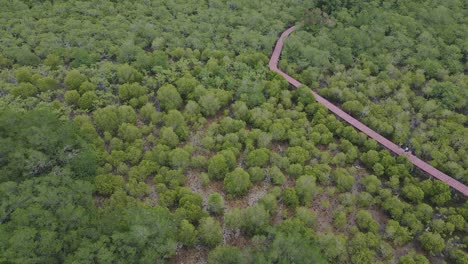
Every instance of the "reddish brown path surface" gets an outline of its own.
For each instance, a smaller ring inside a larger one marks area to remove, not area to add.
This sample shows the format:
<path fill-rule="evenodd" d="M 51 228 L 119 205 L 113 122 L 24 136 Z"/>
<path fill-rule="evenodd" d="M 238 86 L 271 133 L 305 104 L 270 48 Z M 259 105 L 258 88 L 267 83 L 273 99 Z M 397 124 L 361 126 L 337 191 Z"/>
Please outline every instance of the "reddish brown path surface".
<path fill-rule="evenodd" d="M 398 155 L 404 155 L 417 167 L 428 174 L 446 183 L 457 191 L 461 192 L 464 196 L 468 196 L 468 187 L 433 167 L 410 153 L 406 153 L 403 149 L 394 143 L 380 135 L 330 102 L 313 91 L 311 91 L 317 101 L 323 105 L 329 110 L 348 123 L 378 142 L 391 151 Z M 301 83 L 285 73 L 278 68 L 278 63 L 281 53 L 284 41 L 287 36 L 297 28 L 294 25 L 282 33 L 276 44 L 269 63 L 269 68 L 283 76 L 290 84 L 297 88 L 302 85 Z"/>

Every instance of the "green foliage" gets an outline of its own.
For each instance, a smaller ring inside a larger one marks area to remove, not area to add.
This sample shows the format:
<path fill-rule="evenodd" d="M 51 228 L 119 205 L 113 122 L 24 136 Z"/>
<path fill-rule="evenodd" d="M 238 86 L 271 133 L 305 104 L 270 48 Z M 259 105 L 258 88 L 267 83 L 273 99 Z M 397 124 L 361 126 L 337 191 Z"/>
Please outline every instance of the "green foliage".
<path fill-rule="evenodd" d="M 408 212 L 404 214 L 403 215 L 401 219 L 402 224 L 403 224 L 409 227 L 410 231 L 416 234 L 422 231 L 423 231 L 423 227 L 424 227 L 422 223 L 413 212 Z"/>
<path fill-rule="evenodd" d="M 295 190 L 299 199 L 301 203 L 301 204 L 308 205 L 311 203 L 313 198 L 314 198 L 318 191 L 316 186 L 315 179 L 313 176 L 307 175 L 303 175 L 297 179 L 296 184 Z"/>
<path fill-rule="evenodd" d="M 105 132 L 108 132 L 112 134 L 115 134 L 122 123 L 135 124 L 136 120 L 136 114 L 132 107 L 126 106 L 121 106 L 119 107 L 112 105 L 97 109 L 93 114 L 93 119 L 96 124 L 97 128 Z"/>
<path fill-rule="evenodd" d="M 189 131 L 185 121 L 184 117 L 179 111 L 175 110 L 169 110 L 167 115 L 164 116 L 164 122 L 166 126 L 171 127 L 175 130 L 174 131 L 181 140 L 185 140 L 188 136 L 189 135 Z"/>
<path fill-rule="evenodd" d="M 346 154 L 345 154 L 341 152 L 339 153 L 337 153 L 333 158 L 331 162 L 332 164 L 340 166 L 344 166 L 346 161 Z"/>
<path fill-rule="evenodd" d="M 374 175 L 368 175 L 361 180 L 361 182 L 365 187 L 366 191 L 370 193 L 378 193 L 378 192 L 380 189 L 381 185 L 381 181 Z"/>
<path fill-rule="evenodd" d="M 148 176 L 149 176 L 157 171 L 159 167 L 158 166 L 156 162 L 147 160 L 143 160 L 138 164 L 140 165 L 131 168 L 128 174 L 132 178 L 134 178 L 138 180 L 146 180 Z"/>
<path fill-rule="evenodd" d="M 430 263 L 428 259 L 423 255 L 415 253 L 414 251 L 411 251 L 405 255 L 400 257 L 399 260 L 399 264 L 428 264 Z"/>
<path fill-rule="evenodd" d="M 324 235 L 320 235 L 318 239 L 318 244 L 319 244 L 324 257 L 331 263 L 341 263 L 346 262 L 348 257 L 346 251 L 346 246 L 347 240 L 345 236 L 338 234 L 326 234 Z"/>
<path fill-rule="evenodd" d="M 78 101 L 78 105 L 80 108 L 84 110 L 91 111 L 95 109 L 95 106 L 98 99 L 98 97 L 95 92 L 91 91 L 87 91 L 89 92 L 86 92 L 80 97 Z"/>
<path fill-rule="evenodd" d="M 305 105 L 310 104 L 311 104 L 316 101 L 310 90 L 311 89 L 305 86 L 300 86 L 296 91 L 296 95 L 298 99 L 299 102 Z"/>
<path fill-rule="evenodd" d="M 4 55 L 0 53 L 0 67 L 7 67 L 12 65 L 12 61 L 4 56 Z"/>
<path fill-rule="evenodd" d="M 206 169 L 207 167 L 208 162 L 206 157 L 201 155 L 196 155 L 198 156 L 193 156 L 191 159 L 191 167 L 198 169 Z"/>
<path fill-rule="evenodd" d="M 265 178 L 265 172 L 263 168 L 257 167 L 250 167 L 248 170 L 249 175 L 252 182 L 256 182 L 263 181 Z"/>
<path fill-rule="evenodd" d="M 278 185 L 283 185 L 286 180 L 286 178 L 280 169 L 276 166 L 273 167 L 268 170 L 273 184 Z"/>
<path fill-rule="evenodd" d="M 217 111 L 221 108 L 221 102 L 213 92 L 209 92 L 204 95 L 200 97 L 199 102 L 201 108 L 201 112 L 202 112 L 204 116 L 211 116 L 215 115 Z"/>
<path fill-rule="evenodd" d="M 301 147 L 291 147 L 289 148 L 288 148 L 286 153 L 291 163 L 295 163 L 302 164 L 309 159 L 310 159 L 310 155 L 309 152 Z"/>
<path fill-rule="evenodd" d="M 162 113 L 158 112 L 156 112 L 156 109 L 153 104 L 149 103 L 146 103 L 145 105 L 141 107 L 140 112 L 141 117 L 143 122 L 147 123 L 150 121 L 154 122 L 152 123 L 158 123 L 160 120 L 161 115 L 162 117 Z"/>
<path fill-rule="evenodd" d="M 466 181 L 466 163 L 461 162 L 466 154 L 458 151 L 460 147 L 446 136 L 466 132 L 465 122 L 457 117 L 466 113 L 466 91 L 460 78 L 463 74 L 463 54 L 465 38 L 455 32 L 465 27 L 464 21 L 459 19 L 461 2 L 437 3 L 426 1 L 408 4 L 393 4 L 385 0 L 379 6 L 371 1 L 318 1 L 305 10 L 304 26 L 299 28 L 283 51 L 281 68 L 305 84 L 315 88 L 315 91 L 353 115 L 371 128 L 400 145 L 410 144 L 416 154 L 451 176 Z M 361 157 L 366 166 L 373 169 L 377 176 L 383 175 L 388 168 L 386 164 L 380 163 L 374 148 L 369 148 L 367 155 Z M 357 144 L 358 136 L 342 131 L 342 135 Z M 382 17 L 377 21 L 370 19 L 375 16 Z M 415 28 L 424 28 L 424 32 L 420 32 Z"/>
<path fill-rule="evenodd" d="M 429 89 L 424 92 L 430 97 L 439 99 L 439 101 L 449 109 L 453 110 L 457 109 L 461 109 L 468 103 L 465 98 L 467 94 L 461 86 L 458 86 L 450 82 L 443 82 L 437 83 L 433 82 L 433 83 Z"/>
<path fill-rule="evenodd" d="M 370 232 L 377 233 L 379 229 L 379 224 L 377 223 L 369 212 L 364 210 L 359 210 L 356 216 L 356 222 L 359 229 L 363 232 Z"/>
<path fill-rule="evenodd" d="M 424 196 L 424 192 L 420 188 L 415 185 L 411 184 L 407 184 L 409 185 L 405 185 L 402 189 L 402 195 L 409 200 L 415 203 L 419 203 L 423 200 Z"/>
<path fill-rule="evenodd" d="M 69 55 L 72 60 L 70 64 L 72 67 L 76 68 L 82 66 L 90 66 L 97 62 L 99 58 L 99 55 L 95 52 L 84 49 L 86 48 L 75 47 L 71 49 L 71 53 Z"/>
<path fill-rule="evenodd" d="M 177 80 L 175 84 L 176 84 L 177 89 L 181 95 L 185 98 L 187 98 L 189 94 L 191 94 L 195 87 L 199 85 L 199 83 L 193 76 L 189 75 L 186 75 L 181 78 Z"/>
<path fill-rule="evenodd" d="M 296 217 L 304 223 L 304 225 L 305 225 L 310 228 L 314 228 L 317 224 L 317 216 L 315 212 L 308 208 L 304 207 L 297 207 L 296 210 Z"/>
<path fill-rule="evenodd" d="M 121 124 L 118 130 L 118 134 L 119 138 L 120 138 L 126 142 L 133 142 L 138 139 L 141 138 L 141 133 L 140 131 L 135 125 L 127 123 L 122 123 L 124 124 Z"/>
<path fill-rule="evenodd" d="M 271 244 L 266 254 L 267 263 L 327 263 L 320 254 L 318 247 L 309 229 L 304 228 L 303 223 L 289 220 L 284 223 L 276 230 L 274 239 Z"/>
<path fill-rule="evenodd" d="M 14 53 L 13 55 L 15 59 L 17 64 L 27 66 L 33 66 L 39 64 L 40 60 L 40 58 L 30 50 L 27 46 L 28 45 L 25 45 L 20 48 L 15 48 Z"/>
<path fill-rule="evenodd" d="M 372 195 L 366 192 L 362 192 L 358 194 L 357 199 L 357 204 L 361 207 L 367 208 L 374 204 L 376 201 Z"/>
<path fill-rule="evenodd" d="M 173 129 L 168 127 L 162 127 L 160 131 L 160 143 L 165 145 L 171 148 L 175 148 L 179 143 L 179 138 L 176 133 L 174 133 Z"/>
<path fill-rule="evenodd" d="M 261 167 L 266 166 L 269 160 L 269 151 L 266 149 L 265 149 L 261 148 L 263 149 L 258 149 L 251 151 L 248 155 L 246 159 L 246 162 L 247 166 L 252 167 Z"/>
<path fill-rule="evenodd" d="M 217 215 L 222 215 L 224 211 L 224 200 L 222 196 L 219 193 L 215 192 L 215 193 L 210 194 L 208 198 L 207 209 L 210 213 Z"/>
<path fill-rule="evenodd" d="M 186 220 L 182 220 L 180 224 L 177 239 L 179 241 L 184 245 L 189 247 L 194 246 L 197 241 L 197 231 L 193 225 L 189 222 Z"/>
<path fill-rule="evenodd" d="M 210 178 L 218 180 L 224 179 L 227 173 L 234 168 L 236 161 L 234 154 L 230 151 L 225 151 L 220 153 L 219 153 L 214 156 L 209 160 L 208 165 L 208 173 L 210 177 Z"/>
<path fill-rule="evenodd" d="M 32 84 L 28 83 L 21 83 L 17 86 L 15 86 L 10 90 L 10 94 L 16 97 L 27 98 L 33 96 L 37 93 L 38 90 L 37 87 Z"/>
<path fill-rule="evenodd" d="M 209 254 L 208 259 L 208 263 L 211 264 L 220 264 L 218 263 L 232 264 L 245 263 L 246 260 L 240 249 L 236 248 L 237 247 L 225 246 L 219 246 L 212 250 Z"/>
<path fill-rule="evenodd" d="M 0 110 L 0 155 L 5 158 L 0 159 L 0 166 L 2 170 L 1 182 L 9 180 L 12 181 L 19 181 L 57 171 L 63 170 L 64 167 L 70 170 L 69 175 L 75 177 L 92 177 L 96 168 L 96 161 L 90 146 L 80 138 L 76 128 L 71 122 L 60 120 L 57 115 L 45 110 L 37 110 L 23 113 L 15 112 L 8 110 Z"/>
<path fill-rule="evenodd" d="M 346 212 L 342 211 L 339 211 L 335 213 L 333 217 L 333 225 L 338 229 L 344 229 L 346 225 L 347 221 Z"/>
<path fill-rule="evenodd" d="M 450 191 L 449 186 L 444 183 L 443 182 L 438 180 L 434 181 L 433 181 L 429 179 L 422 182 L 421 182 L 420 186 L 426 196 L 428 196 L 433 203 L 440 206 L 446 203 L 451 199 L 451 195 Z"/>
<path fill-rule="evenodd" d="M 440 234 L 429 232 L 424 232 L 421 236 L 420 234 L 419 240 L 421 243 L 422 247 L 433 255 L 441 253 L 444 248 L 445 248 L 445 244 L 444 240 L 440 235 Z"/>
<path fill-rule="evenodd" d="M 344 103 L 342 106 L 344 110 L 350 113 L 354 116 L 359 117 L 362 113 L 364 109 L 364 107 L 359 101 L 355 100 L 351 100 Z"/>
<path fill-rule="evenodd" d="M 208 247 L 213 248 L 220 244 L 222 241 L 223 236 L 222 235 L 222 229 L 220 223 L 215 220 L 211 217 L 207 217 L 202 219 L 201 218 L 200 225 L 198 231 L 200 239 L 201 239 L 202 243 Z"/>
<path fill-rule="evenodd" d="M 92 83 L 88 81 L 83 82 L 80 86 L 79 91 L 80 89 L 80 93 L 84 93 L 94 91 L 96 90 L 96 86 Z"/>
<path fill-rule="evenodd" d="M 181 169 L 185 170 L 189 165 L 190 159 L 190 153 L 183 149 L 177 148 L 176 148 L 169 153 L 168 157 L 169 163 L 173 169 Z"/>
<path fill-rule="evenodd" d="M 46 175 L 46 176 L 27 179 L 20 183 L 4 182 L 0 184 L 0 199 L 2 203 L 0 233 L 4 239 L 0 239 L 1 260 L 25 263 L 41 262 L 46 263 L 59 263 L 67 254 L 71 254 L 84 243 L 87 237 L 92 236 L 95 213 L 93 205 L 91 184 L 80 181 L 76 181 L 65 175 Z"/>
<path fill-rule="evenodd" d="M 361 155 L 360 159 L 367 167 L 371 167 L 378 162 L 379 162 L 380 158 L 379 154 L 377 151 L 373 150 L 369 150 L 369 151 Z"/>
<path fill-rule="evenodd" d="M 202 198 L 199 194 L 191 192 L 189 188 L 178 188 L 178 207 L 175 212 L 176 216 L 181 219 L 186 219 L 192 223 L 196 223 L 203 217 L 207 216 L 207 212 L 203 211 L 202 204 Z"/>
<path fill-rule="evenodd" d="M 154 63 L 155 67 L 152 69 L 157 68 L 161 68 L 165 69 L 168 67 L 169 59 L 167 53 L 161 50 L 158 50 L 153 53 L 154 59 Z"/>
<path fill-rule="evenodd" d="M 401 201 L 401 200 L 394 196 L 393 196 L 386 199 L 382 202 L 382 205 L 383 209 L 387 210 L 394 219 L 399 219 L 402 217 L 404 210 L 408 208 L 410 206 L 409 205 Z"/>
<path fill-rule="evenodd" d="M 353 263 L 371 263 L 374 259 L 376 255 L 375 248 L 381 244 L 379 238 L 375 234 L 370 232 L 368 233 L 357 232 L 353 237 L 348 243 L 348 251 L 350 255 L 351 261 Z"/>
<path fill-rule="evenodd" d="M 29 82 L 29 84 L 32 80 L 32 75 L 29 69 L 25 67 L 22 67 L 15 70 L 14 74 L 15 72 L 16 81 L 19 83 Z"/>
<path fill-rule="evenodd" d="M 224 179 L 224 188 L 227 193 L 235 197 L 238 196 L 244 195 L 248 191 L 250 186 L 251 186 L 250 177 L 248 173 L 246 172 L 241 168 L 236 168 L 235 170 L 227 174 L 225 178 Z"/>
<path fill-rule="evenodd" d="M 143 78 L 143 76 L 135 69 L 127 64 L 122 64 L 124 65 L 119 65 L 117 68 L 117 76 L 119 83 L 123 84 L 125 83 L 129 84 L 130 83 L 141 82 Z M 132 87 L 137 87 L 141 92 L 141 88 L 137 86 L 129 86 Z M 121 96 L 120 87 L 119 89 L 119 96 Z M 125 91 L 124 94 L 126 94 Z"/>
<path fill-rule="evenodd" d="M 141 84 L 135 83 L 126 83 L 119 86 L 118 91 L 119 99 L 125 102 L 125 101 L 129 101 L 129 100 L 134 98 L 138 99 L 143 96 L 147 94 L 147 90 L 146 87 L 139 85 Z"/>
<path fill-rule="evenodd" d="M 282 195 L 282 199 L 285 204 L 290 207 L 293 208 L 297 207 L 299 204 L 299 200 L 297 195 L 295 189 L 291 188 L 285 188 Z"/>
<path fill-rule="evenodd" d="M 336 183 L 338 188 L 341 192 L 350 191 L 353 186 L 354 186 L 355 180 L 353 176 L 349 174 L 349 172 L 341 168 L 336 170 L 333 173 L 333 177 Z"/>
<path fill-rule="evenodd" d="M 427 204 L 423 203 L 419 203 L 421 204 L 417 205 L 415 213 L 418 219 L 419 219 L 422 221 L 426 221 L 426 222 L 430 220 L 432 216 L 434 211 L 432 207 Z"/>
<path fill-rule="evenodd" d="M 64 83 L 69 89 L 74 90 L 78 90 L 82 84 L 83 83 L 87 80 L 87 77 L 80 72 L 80 71 L 75 69 L 68 72 L 67 75 L 64 80 Z"/>
<path fill-rule="evenodd" d="M 125 185 L 125 189 L 128 193 L 130 195 L 136 198 L 142 198 L 149 194 L 150 190 L 149 186 L 144 182 L 140 181 L 137 180 L 137 179 L 131 178 L 133 179 L 129 179 L 128 183 Z"/>
<path fill-rule="evenodd" d="M 464 243 L 466 212 L 458 195 L 440 181 L 424 180 L 404 155 L 396 157 L 316 103 L 312 91 L 319 93 L 395 143 L 412 147 L 414 154 L 461 181 L 466 182 L 466 125 L 465 52 L 463 8 L 461 1 L 305 1 L 208 1 L 205 6 L 191 1 L 100 1 L 4 1 L 0 10 L 0 26 L 0 109 L 8 109 L 10 117 L 0 114 L 0 241 L 0 263 L 157 263 L 190 261 L 194 246 L 217 247 L 208 256 L 209 263 L 325 263 L 429 263 L 424 255 L 433 250 L 433 262 L 465 263 Z M 305 20 L 285 42 L 280 67 L 305 84 L 291 91 L 285 78 L 265 68 L 277 34 L 295 21 Z M 246 193 L 251 182 L 258 182 L 247 199 L 231 200 L 223 218 L 224 198 Z M 36 111 L 63 113 L 56 125 L 41 114 L 25 117 Z M 314 233 L 317 222 L 320 215 L 320 232 Z M 209 180 L 223 180 L 226 188 L 220 191 L 221 183 Z M 410 253 L 401 257 L 400 246 Z M 423 247 L 409 242 L 417 238 Z M 93 186 L 76 179 L 88 179 Z M 229 243 L 220 247 L 225 237 Z M 440 252 L 440 241 L 446 244 Z"/>
<path fill-rule="evenodd" d="M 271 215 L 275 214 L 276 213 L 278 208 L 277 197 L 278 194 L 272 192 L 272 193 L 267 194 L 260 199 L 259 204 L 263 205 L 263 206 L 267 212 Z"/>
<path fill-rule="evenodd" d="M 466 223 L 465 219 L 462 215 L 456 214 L 458 215 L 451 215 L 447 217 L 447 221 L 452 224 L 453 224 L 456 229 L 460 231 L 464 230 Z"/>
<path fill-rule="evenodd" d="M 56 90 L 58 86 L 58 85 L 57 81 L 49 77 L 43 77 L 45 78 L 41 78 L 36 81 L 36 85 L 41 92 L 51 91 L 52 90 Z"/>
<path fill-rule="evenodd" d="M 139 262 L 150 262 L 159 259 L 163 260 L 176 254 L 176 238 L 177 230 L 172 217 L 168 210 L 160 207 L 150 208 L 145 208 L 137 207 L 135 208 L 130 208 L 126 214 L 128 218 L 128 222 L 122 231 L 117 231 L 112 234 L 112 244 L 108 246 L 111 251 L 112 256 L 123 261 L 128 262 L 136 261 Z"/>
<path fill-rule="evenodd" d="M 467 253 L 460 249 L 454 249 L 449 252 L 449 256 L 451 260 L 458 264 L 458 263 L 462 264 L 462 263 L 466 262 L 468 255 Z"/>
<path fill-rule="evenodd" d="M 166 111 L 180 108 L 180 107 L 182 103 L 182 99 L 179 93 L 175 87 L 169 84 L 167 84 L 163 86 L 157 91 L 157 96 L 160 104 L 162 108 Z"/>
<path fill-rule="evenodd" d="M 296 178 L 303 174 L 303 166 L 300 164 L 292 164 L 287 168 L 287 172 L 291 177 Z"/>
<path fill-rule="evenodd" d="M 124 180 L 123 177 L 109 174 L 104 174 L 102 175 L 97 175 L 95 178 L 95 182 L 96 192 L 102 195 L 110 195 L 120 188 L 122 188 L 124 184 Z"/>
<path fill-rule="evenodd" d="M 48 54 L 43 63 L 45 64 L 43 65 L 49 66 L 52 70 L 56 70 L 57 68 L 63 64 L 63 61 L 58 55 L 54 54 Z"/>
<path fill-rule="evenodd" d="M 266 229 L 268 225 L 269 219 L 269 214 L 262 205 L 253 205 L 255 206 L 248 207 L 244 209 L 235 209 L 228 211 L 225 215 L 225 220 L 227 226 L 233 229 L 239 229 L 243 232 L 250 236 L 263 233 Z"/>

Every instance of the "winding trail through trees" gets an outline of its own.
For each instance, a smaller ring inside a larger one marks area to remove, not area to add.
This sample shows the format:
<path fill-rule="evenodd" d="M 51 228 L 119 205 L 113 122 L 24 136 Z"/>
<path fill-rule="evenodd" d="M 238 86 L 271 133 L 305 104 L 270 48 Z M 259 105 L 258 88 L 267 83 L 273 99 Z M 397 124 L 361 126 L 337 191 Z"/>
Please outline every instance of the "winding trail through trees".
<path fill-rule="evenodd" d="M 456 190 L 462 193 L 465 197 L 468 196 L 468 187 L 435 168 L 412 154 L 407 152 L 399 146 L 384 137 L 368 127 L 327 100 L 311 90 L 312 93 L 317 101 L 339 117 L 381 144 L 388 149 L 398 155 L 404 155 L 417 167 L 428 174 L 444 182 Z M 284 41 L 287 36 L 296 29 L 296 26 L 292 26 L 282 33 L 276 44 L 270 59 L 269 64 L 270 70 L 277 72 L 282 76 L 293 86 L 297 88 L 302 85 L 301 83 L 285 73 L 280 69 L 278 67 L 278 63 L 281 53 Z"/>

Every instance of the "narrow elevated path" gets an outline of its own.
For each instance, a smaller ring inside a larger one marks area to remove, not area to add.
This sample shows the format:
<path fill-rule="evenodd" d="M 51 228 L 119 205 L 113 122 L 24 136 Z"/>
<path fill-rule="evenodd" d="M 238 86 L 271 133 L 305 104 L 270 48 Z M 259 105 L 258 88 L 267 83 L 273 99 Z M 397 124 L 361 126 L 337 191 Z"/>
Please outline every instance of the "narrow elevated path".
<path fill-rule="evenodd" d="M 317 101 L 339 117 L 348 123 L 364 133 L 397 155 L 404 155 L 417 167 L 428 174 L 444 182 L 456 190 L 462 193 L 465 197 L 468 196 L 468 187 L 433 167 L 410 153 L 405 152 L 401 147 L 382 136 L 345 112 L 327 100 L 311 90 L 311 92 Z M 281 53 L 284 41 L 287 36 L 296 29 L 296 25 L 283 32 L 277 42 L 269 62 L 269 68 L 283 76 L 291 85 L 297 88 L 302 85 L 301 83 L 285 73 L 280 69 L 278 67 L 278 63 Z"/>

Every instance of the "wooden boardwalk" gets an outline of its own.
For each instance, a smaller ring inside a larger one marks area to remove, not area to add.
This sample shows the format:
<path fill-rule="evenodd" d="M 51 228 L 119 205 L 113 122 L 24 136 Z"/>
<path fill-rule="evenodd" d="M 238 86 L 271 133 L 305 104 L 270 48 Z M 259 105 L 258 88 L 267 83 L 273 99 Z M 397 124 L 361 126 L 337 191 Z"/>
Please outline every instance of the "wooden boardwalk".
<path fill-rule="evenodd" d="M 348 123 L 378 142 L 389 150 L 398 155 L 404 155 L 417 167 L 431 176 L 444 182 L 456 190 L 462 193 L 465 197 L 468 196 L 468 187 L 428 164 L 412 154 L 404 151 L 401 147 L 387 139 L 348 114 L 327 100 L 311 90 L 312 93 L 317 101 L 339 117 Z M 276 44 L 269 63 L 269 68 L 283 76 L 291 85 L 297 88 L 302 85 L 301 83 L 285 73 L 280 69 L 278 67 L 278 63 L 281 53 L 284 41 L 287 36 L 297 28 L 294 25 L 282 33 Z"/>

